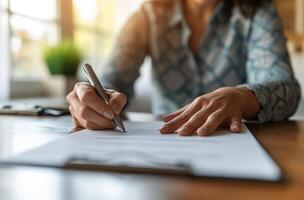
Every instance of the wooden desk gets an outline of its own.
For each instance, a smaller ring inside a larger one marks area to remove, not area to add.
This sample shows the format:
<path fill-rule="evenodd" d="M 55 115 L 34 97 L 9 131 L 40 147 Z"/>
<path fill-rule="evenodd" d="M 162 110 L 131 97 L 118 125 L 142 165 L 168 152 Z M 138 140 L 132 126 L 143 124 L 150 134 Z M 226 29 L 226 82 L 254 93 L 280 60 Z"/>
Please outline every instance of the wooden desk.
<path fill-rule="evenodd" d="M 28 200 L 41 199 L 60 200 L 73 200 L 84 199 L 88 200 L 97 199 L 130 199 L 147 200 L 166 199 L 170 200 L 189 199 L 230 199 L 253 200 L 270 199 L 283 200 L 289 199 L 296 200 L 304 199 L 304 122 L 287 122 L 285 123 L 276 123 L 261 125 L 248 125 L 253 133 L 282 167 L 286 176 L 286 181 L 282 183 L 268 183 L 237 181 L 217 179 L 201 179 L 188 177 L 129 174 L 98 172 L 86 172 L 45 168 L 17 167 L 0 167 L 0 199 L 3 200 L 9 199 L 13 200 L 17 199 Z M 72 126 L 69 117 L 56 118 L 23 117 L 5 116 L 0 116 L 0 154 L 1 158 L 24 151 L 68 134 L 69 130 Z"/>

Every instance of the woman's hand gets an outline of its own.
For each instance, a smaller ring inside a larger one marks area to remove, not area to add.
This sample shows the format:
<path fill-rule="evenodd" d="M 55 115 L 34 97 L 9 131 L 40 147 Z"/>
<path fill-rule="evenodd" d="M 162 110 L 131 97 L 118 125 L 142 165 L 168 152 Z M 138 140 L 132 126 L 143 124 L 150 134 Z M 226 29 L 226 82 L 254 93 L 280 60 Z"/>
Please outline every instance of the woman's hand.
<path fill-rule="evenodd" d="M 176 132 L 180 135 L 185 136 L 196 134 L 200 136 L 207 136 L 213 133 L 214 130 L 222 124 L 226 124 L 230 127 L 230 131 L 236 133 L 241 132 L 241 122 L 242 118 L 247 118 L 249 119 L 254 118 L 260 109 L 260 106 L 254 94 L 248 88 L 244 88 L 224 87 L 226 88 L 221 88 L 215 91 L 199 97 L 190 104 L 175 112 L 164 116 L 163 119 L 166 123 L 162 129 L 160 130 L 163 134 Z"/>
<path fill-rule="evenodd" d="M 74 124 L 77 127 L 96 130 L 97 129 L 115 129 L 116 125 L 113 120 L 115 115 L 120 114 L 127 101 L 126 95 L 111 90 L 107 90 L 107 93 L 110 97 L 110 101 L 108 105 L 98 96 L 94 89 L 90 84 L 86 83 L 77 83 L 74 88 L 74 89 L 66 98 L 69 104 L 70 104 L 69 109 L 72 115 Z"/>

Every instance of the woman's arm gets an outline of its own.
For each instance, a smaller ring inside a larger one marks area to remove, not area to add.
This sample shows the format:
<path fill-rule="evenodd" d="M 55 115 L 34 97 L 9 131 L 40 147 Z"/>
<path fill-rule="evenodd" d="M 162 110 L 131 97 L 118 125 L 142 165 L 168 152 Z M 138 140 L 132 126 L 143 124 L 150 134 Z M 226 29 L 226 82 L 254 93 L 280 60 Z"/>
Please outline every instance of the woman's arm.
<path fill-rule="evenodd" d="M 269 4 L 258 11 L 253 18 L 251 31 L 248 38 L 247 61 L 246 65 L 248 84 L 244 85 L 247 88 L 254 92 L 261 108 L 256 118 L 261 122 L 272 121 L 280 121 L 288 118 L 295 112 L 301 96 L 300 91 L 300 87 L 293 73 L 288 52 L 286 45 L 286 40 L 284 36 L 282 26 L 279 18 L 273 5 Z"/>
<path fill-rule="evenodd" d="M 103 100 L 97 95 L 94 88 L 86 83 L 80 83 L 76 84 L 72 92 L 67 96 L 67 100 L 70 105 L 69 109 L 70 109 L 73 119 L 74 125 L 77 127 L 81 127 L 89 129 L 113 129 L 117 126 L 113 121 L 114 116 L 121 113 L 127 101 L 127 97 L 123 93 L 130 96 L 133 92 L 133 84 L 139 73 L 138 72 L 139 68 L 143 61 L 147 53 L 148 45 L 148 37 L 149 33 L 147 19 L 142 9 L 131 17 L 122 30 L 117 40 L 115 48 L 113 52 L 109 63 L 103 71 L 102 74 L 103 76 L 102 81 L 105 85 L 123 92 L 121 93 L 108 90 L 108 92 L 110 99 L 109 105 L 105 104 Z"/>
<path fill-rule="evenodd" d="M 169 133 L 176 132 L 181 135 L 191 135 L 195 133 L 201 136 L 206 136 L 211 134 L 216 128 L 222 124 L 227 124 L 232 132 L 241 132 L 241 118 L 257 120 L 262 122 L 284 120 L 293 114 L 297 107 L 300 97 L 300 88 L 298 83 L 295 79 L 291 66 L 285 40 L 280 21 L 272 5 L 268 6 L 258 11 L 254 18 L 251 31 L 248 38 L 248 58 L 246 63 L 248 83 L 237 87 L 229 87 L 221 88 L 205 95 L 199 97 L 190 104 L 175 112 L 165 116 L 163 119 L 166 123 L 160 131 L 164 134 Z"/>
<path fill-rule="evenodd" d="M 121 30 L 109 60 L 102 72 L 102 80 L 106 86 L 119 91 L 125 94 L 130 98 L 133 94 L 133 85 L 135 81 L 139 75 L 139 69 L 148 53 L 149 45 L 149 24 L 147 16 L 144 9 L 142 7 L 140 10 L 133 14 Z"/>

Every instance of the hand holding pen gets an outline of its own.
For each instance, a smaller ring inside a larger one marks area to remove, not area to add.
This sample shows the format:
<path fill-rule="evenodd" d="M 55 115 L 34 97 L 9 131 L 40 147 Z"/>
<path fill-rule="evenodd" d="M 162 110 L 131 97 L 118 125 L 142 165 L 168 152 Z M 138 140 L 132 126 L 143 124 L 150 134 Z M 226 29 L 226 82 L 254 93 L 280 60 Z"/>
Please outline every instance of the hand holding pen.
<path fill-rule="evenodd" d="M 112 90 L 103 90 L 107 95 L 108 99 L 103 100 L 102 94 L 98 94 L 96 87 L 97 86 L 93 87 L 90 83 L 77 83 L 75 86 L 73 91 L 67 96 L 67 100 L 70 106 L 69 108 L 73 118 L 74 125 L 77 127 L 96 130 L 113 129 L 118 126 L 122 130 L 124 130 L 123 124 L 121 121 L 119 116 L 127 101 L 127 97 L 123 94 Z M 93 84 L 92 80 L 89 81 Z"/>

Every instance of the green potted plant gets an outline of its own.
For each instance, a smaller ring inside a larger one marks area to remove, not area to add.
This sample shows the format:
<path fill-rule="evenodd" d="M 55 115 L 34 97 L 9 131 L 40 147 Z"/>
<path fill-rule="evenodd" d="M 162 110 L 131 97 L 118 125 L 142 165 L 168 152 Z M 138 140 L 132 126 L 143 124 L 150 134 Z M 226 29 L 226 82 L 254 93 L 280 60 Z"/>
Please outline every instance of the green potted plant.
<path fill-rule="evenodd" d="M 56 45 L 55 46 L 47 47 L 44 52 L 44 59 L 48 67 L 49 71 L 51 75 L 77 76 L 76 75 L 79 66 L 82 59 L 82 54 L 80 50 L 69 40 L 63 40 L 63 41 Z"/>
<path fill-rule="evenodd" d="M 76 76 L 78 68 L 81 63 L 83 56 L 82 52 L 73 44 L 71 40 L 64 40 L 54 46 L 49 46 L 45 48 L 43 54 L 44 60 L 52 77 L 51 78 L 52 81 L 48 81 L 50 88 L 51 95 L 59 96 L 58 93 L 62 96 L 67 94 L 72 90 L 73 86 L 76 82 Z M 57 85 L 55 89 L 54 85 Z"/>

